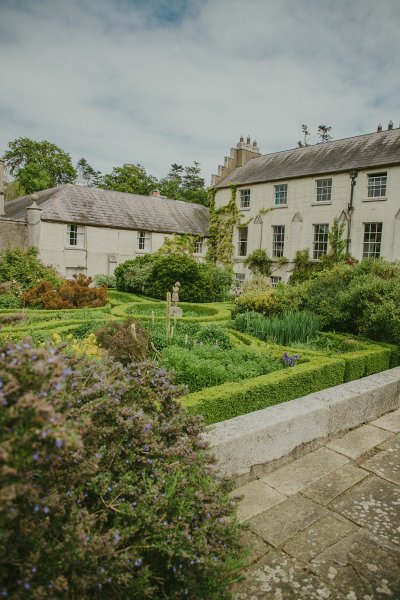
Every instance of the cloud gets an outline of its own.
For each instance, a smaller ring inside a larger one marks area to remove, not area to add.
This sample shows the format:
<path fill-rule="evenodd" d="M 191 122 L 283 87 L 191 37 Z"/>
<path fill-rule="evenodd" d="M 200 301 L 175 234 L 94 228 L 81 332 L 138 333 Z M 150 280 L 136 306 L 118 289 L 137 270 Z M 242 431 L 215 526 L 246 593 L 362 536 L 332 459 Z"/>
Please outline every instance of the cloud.
<path fill-rule="evenodd" d="M 28 0 L 2 0 L 0 6 L 0 68 L 3 92 L 0 98 L 0 152 L 6 149 L 8 141 L 20 136 L 50 140 L 71 153 L 75 161 L 83 155 L 95 168 L 106 172 L 125 162 L 139 162 L 158 178 L 166 174 L 172 161 L 189 165 L 194 159 L 201 163 L 207 180 L 242 132 L 256 138 L 263 153 L 294 147 L 301 136 L 300 125 L 306 122 L 314 132 L 320 123 L 331 125 L 336 138 L 373 131 L 378 122 L 399 121 L 398 102 L 400 91 L 400 40 L 398 33 L 400 6 L 397 0 L 352 0 L 254 0 L 247 2 L 236 0 L 143 0 L 139 1 L 119 0 L 43 0 L 33 3 Z"/>

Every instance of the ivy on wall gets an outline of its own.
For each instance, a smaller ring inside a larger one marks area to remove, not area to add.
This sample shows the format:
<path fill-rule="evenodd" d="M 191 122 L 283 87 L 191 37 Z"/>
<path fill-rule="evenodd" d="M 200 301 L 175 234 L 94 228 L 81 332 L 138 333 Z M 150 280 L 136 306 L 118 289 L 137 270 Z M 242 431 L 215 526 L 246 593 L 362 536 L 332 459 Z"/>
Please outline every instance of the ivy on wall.
<path fill-rule="evenodd" d="M 212 188 L 209 192 L 209 205 L 210 217 L 207 259 L 209 262 L 218 263 L 226 267 L 233 267 L 234 250 L 233 239 L 235 226 L 240 225 L 240 213 L 237 206 L 236 199 L 238 184 L 230 184 L 231 190 L 231 198 L 227 205 L 216 208 L 215 201 L 216 189 Z"/>

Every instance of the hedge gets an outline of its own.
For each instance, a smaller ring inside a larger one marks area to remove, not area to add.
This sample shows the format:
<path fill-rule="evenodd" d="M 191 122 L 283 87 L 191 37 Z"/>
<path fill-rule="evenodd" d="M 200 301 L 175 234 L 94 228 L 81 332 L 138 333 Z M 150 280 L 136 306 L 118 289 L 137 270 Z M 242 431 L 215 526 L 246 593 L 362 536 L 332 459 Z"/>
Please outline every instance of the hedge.
<path fill-rule="evenodd" d="M 207 424 L 212 424 L 287 401 L 330 387 L 343 383 L 345 364 L 343 360 L 324 357 L 317 357 L 304 363 L 265 375 L 239 382 L 224 384 L 186 395 L 183 399 L 183 403 L 188 412 L 192 414 L 200 414 L 204 417 Z"/>
<path fill-rule="evenodd" d="M 211 303 L 207 304 L 181 303 L 178 305 L 183 310 L 193 308 L 200 313 L 204 313 L 197 316 L 185 317 L 183 312 L 183 317 L 178 318 L 178 321 L 191 322 L 212 322 L 229 320 L 231 313 L 229 306 L 217 306 Z M 119 305 L 112 309 L 112 314 L 117 316 L 124 317 L 128 316 L 142 320 L 147 321 L 152 319 L 151 315 L 142 314 L 142 313 L 135 314 L 133 309 L 134 309 L 137 302 L 134 303 Z M 166 316 L 154 316 L 154 320 L 157 321 L 164 320 Z M 151 313 L 151 303 L 148 303 L 149 311 Z M 154 306 L 160 306 L 157 302 Z M 211 312 L 215 314 L 210 314 Z"/>

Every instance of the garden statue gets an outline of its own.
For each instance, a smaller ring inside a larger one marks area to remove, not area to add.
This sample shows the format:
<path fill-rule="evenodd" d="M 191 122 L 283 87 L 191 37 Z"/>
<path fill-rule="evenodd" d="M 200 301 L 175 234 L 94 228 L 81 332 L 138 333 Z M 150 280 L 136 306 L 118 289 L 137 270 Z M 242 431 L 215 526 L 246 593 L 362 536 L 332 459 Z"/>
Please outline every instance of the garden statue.
<path fill-rule="evenodd" d="M 173 287 L 172 292 L 172 302 L 173 302 L 175 307 L 176 307 L 179 301 L 179 297 L 180 283 L 178 282 L 176 282 Z"/>

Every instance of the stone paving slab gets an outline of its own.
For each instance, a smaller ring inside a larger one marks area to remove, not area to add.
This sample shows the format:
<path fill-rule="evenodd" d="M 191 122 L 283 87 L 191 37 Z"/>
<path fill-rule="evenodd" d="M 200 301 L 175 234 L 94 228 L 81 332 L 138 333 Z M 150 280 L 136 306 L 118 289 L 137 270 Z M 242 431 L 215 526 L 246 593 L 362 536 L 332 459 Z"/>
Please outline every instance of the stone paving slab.
<path fill-rule="evenodd" d="M 386 450 L 365 461 L 361 465 L 363 468 L 373 472 L 379 476 L 392 482 L 400 485 L 400 450 Z"/>
<path fill-rule="evenodd" d="M 392 433 L 371 425 L 365 425 L 349 432 L 340 438 L 331 441 L 326 444 L 326 447 L 331 449 L 353 459 L 357 458 L 364 454 L 393 435 Z"/>
<path fill-rule="evenodd" d="M 244 496 L 238 507 L 238 518 L 241 523 L 286 499 L 286 496 L 259 480 L 257 480 L 234 490 L 232 496 Z"/>
<path fill-rule="evenodd" d="M 344 466 L 323 477 L 313 484 L 305 489 L 302 493 L 312 499 L 324 505 L 326 505 L 345 491 L 366 477 L 367 477 L 368 473 L 351 464 L 345 464 Z"/>
<path fill-rule="evenodd" d="M 234 600 L 313 600 L 317 599 L 342 600 L 400 600 L 400 434 L 380 426 L 365 425 L 336 440 L 331 440 L 328 445 L 269 473 L 250 488 L 245 486 L 244 510 L 255 510 L 258 502 L 270 502 L 279 498 L 279 502 L 248 519 L 249 530 L 243 537 L 243 544 L 251 548 L 245 579 L 234 588 Z M 256 498 L 266 490 L 269 500 Z M 393 420 L 380 423 L 394 428 Z"/>
<path fill-rule="evenodd" d="M 290 497 L 288 499 L 256 516 L 249 520 L 249 525 L 252 531 L 258 534 L 268 543 L 274 546 L 279 546 L 321 517 L 327 512 L 325 508 L 314 502 L 298 494 Z"/>
<path fill-rule="evenodd" d="M 334 510 L 380 537 L 384 540 L 400 545 L 400 487 L 388 481 L 374 476 L 370 476 L 342 495 L 339 499 L 332 502 L 330 508 Z"/>
<path fill-rule="evenodd" d="M 371 425 L 372 425 L 388 430 L 392 432 L 399 433 L 400 431 L 400 410 L 396 410 L 396 411 L 386 414 L 372 422 Z"/>
<path fill-rule="evenodd" d="M 324 550 L 352 532 L 356 529 L 356 525 L 344 519 L 339 518 L 333 514 L 329 514 L 310 526 L 305 530 L 294 536 L 282 549 L 293 557 L 305 562 L 309 562 Z"/>
<path fill-rule="evenodd" d="M 311 570 L 328 584 L 330 588 L 344 594 L 346 598 L 360 599 L 369 598 L 400 598 L 400 554 L 391 546 L 387 546 L 370 534 L 361 529 L 353 534 L 342 539 L 315 558 L 310 564 Z"/>
<path fill-rule="evenodd" d="M 260 480 L 286 495 L 296 494 L 328 473 L 348 462 L 348 459 L 341 455 L 326 448 L 320 448 L 265 476 Z"/>
<path fill-rule="evenodd" d="M 246 578 L 243 582 L 236 585 L 233 591 L 235 600 L 264 600 L 268 599 L 279 600 L 320 600 L 324 599 L 335 600 L 344 600 L 343 595 L 334 595 L 325 582 L 311 573 L 305 571 L 286 555 L 278 551 L 273 551 L 268 554 L 250 571 L 246 574 Z"/>
<path fill-rule="evenodd" d="M 378 449 L 395 451 L 396 450 L 400 450 L 400 434 L 398 434 L 394 436 L 383 442 L 377 446 Z"/>

